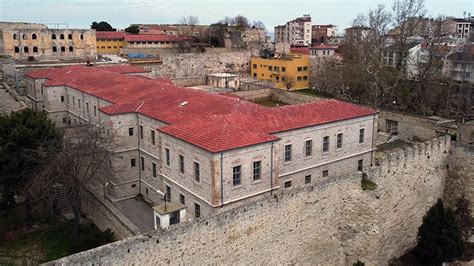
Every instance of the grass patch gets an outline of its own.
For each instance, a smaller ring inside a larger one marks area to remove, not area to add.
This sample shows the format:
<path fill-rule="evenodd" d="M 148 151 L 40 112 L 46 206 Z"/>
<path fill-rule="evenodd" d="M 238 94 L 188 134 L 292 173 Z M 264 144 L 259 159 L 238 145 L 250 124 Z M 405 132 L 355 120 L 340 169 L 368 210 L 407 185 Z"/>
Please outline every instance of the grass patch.
<path fill-rule="evenodd" d="M 377 188 L 377 184 L 370 180 L 366 179 L 362 179 L 361 184 L 362 189 L 365 190 L 375 190 Z"/>
<path fill-rule="evenodd" d="M 23 264 L 26 260 L 28 264 L 35 264 L 50 261 L 82 251 L 96 247 L 113 241 L 113 233 L 109 230 L 102 232 L 92 224 L 85 224 L 80 226 L 78 234 L 76 238 L 73 237 L 71 223 L 63 220 L 52 220 L 44 224 L 21 223 L 22 218 L 17 220 L 18 216 L 13 208 L 9 212 L 4 210 L 0 212 L 0 258 L 6 259 L 6 264 L 10 264 L 8 260 L 13 264 Z"/>
<path fill-rule="evenodd" d="M 268 107 L 279 107 L 289 105 L 286 103 L 281 101 L 275 100 L 268 98 L 266 99 L 264 99 L 253 101 L 254 103 Z"/>

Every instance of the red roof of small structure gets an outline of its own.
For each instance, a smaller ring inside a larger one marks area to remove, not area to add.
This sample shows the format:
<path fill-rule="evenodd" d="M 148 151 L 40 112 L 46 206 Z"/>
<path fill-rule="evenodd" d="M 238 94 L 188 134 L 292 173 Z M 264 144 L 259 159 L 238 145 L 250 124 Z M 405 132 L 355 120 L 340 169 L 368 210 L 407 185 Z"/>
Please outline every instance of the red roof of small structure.
<path fill-rule="evenodd" d="M 125 34 L 124 32 L 116 31 L 96 31 L 96 39 L 123 39 Z"/>
<path fill-rule="evenodd" d="M 162 42 L 167 41 L 176 41 L 176 42 L 189 40 L 189 36 L 178 35 L 158 34 L 126 34 L 124 39 L 128 42 L 147 41 L 158 41 Z"/>
<path fill-rule="evenodd" d="M 99 109 L 103 112 L 112 115 L 137 112 L 168 124 L 157 129 L 162 132 L 191 143 L 196 146 L 214 153 L 246 146 L 277 140 L 279 138 L 273 133 L 375 114 L 376 110 L 335 100 L 325 100 L 311 103 L 274 108 L 270 108 L 255 104 L 242 99 L 221 94 L 213 94 L 198 90 L 180 87 L 163 80 L 124 75 L 105 67 L 70 66 L 58 69 L 39 70 L 28 72 L 27 76 L 37 79 L 46 78 L 45 86 L 53 86 L 66 85 L 91 95 L 99 97 L 112 104 Z"/>
<path fill-rule="evenodd" d="M 309 48 L 309 49 L 320 50 L 335 50 L 339 47 L 335 46 L 322 44 L 321 45 L 317 45 Z"/>
<path fill-rule="evenodd" d="M 309 49 L 306 47 L 292 47 L 291 49 L 290 47 L 290 52 L 292 53 L 305 54 L 309 54 Z"/>

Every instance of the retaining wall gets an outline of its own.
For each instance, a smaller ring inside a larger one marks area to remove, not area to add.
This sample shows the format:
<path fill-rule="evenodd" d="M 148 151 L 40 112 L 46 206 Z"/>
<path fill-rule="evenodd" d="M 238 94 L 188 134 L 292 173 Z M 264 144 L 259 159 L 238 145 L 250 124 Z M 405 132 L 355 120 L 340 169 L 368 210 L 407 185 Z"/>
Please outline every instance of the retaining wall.
<path fill-rule="evenodd" d="M 427 209 L 431 207 L 438 198 L 442 197 L 447 173 L 446 163 L 450 144 L 448 137 L 443 137 L 408 148 L 396 150 L 379 161 L 379 165 L 371 169 L 367 175 L 379 185 L 375 191 L 365 191 L 361 189 L 360 174 L 335 178 L 306 187 L 283 190 L 272 196 L 268 195 L 265 199 L 196 222 L 172 226 L 165 231 L 161 230 L 127 239 L 57 260 L 52 263 L 77 264 L 207 264 L 311 264 L 332 265 L 351 264 L 359 260 L 369 265 L 386 265 L 390 259 L 401 255 L 416 244 L 416 232 Z"/>

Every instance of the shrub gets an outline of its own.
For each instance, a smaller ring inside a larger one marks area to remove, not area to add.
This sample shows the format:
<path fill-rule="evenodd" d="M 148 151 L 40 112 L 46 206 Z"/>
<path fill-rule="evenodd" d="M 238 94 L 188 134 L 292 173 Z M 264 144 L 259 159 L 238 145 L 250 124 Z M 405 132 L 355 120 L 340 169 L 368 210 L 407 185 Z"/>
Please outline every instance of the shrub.
<path fill-rule="evenodd" d="M 362 189 L 365 190 L 375 190 L 377 188 L 377 184 L 372 181 L 368 179 L 362 179 L 361 184 Z"/>
<path fill-rule="evenodd" d="M 443 262 L 451 262 L 463 254 L 464 250 L 464 243 L 462 238 L 461 231 L 457 223 L 453 212 L 449 207 L 445 208 L 441 199 L 439 199 L 435 205 L 429 210 L 423 219 L 423 222 L 418 231 L 417 244 L 416 250 L 418 255 L 432 264 L 440 265 Z"/>

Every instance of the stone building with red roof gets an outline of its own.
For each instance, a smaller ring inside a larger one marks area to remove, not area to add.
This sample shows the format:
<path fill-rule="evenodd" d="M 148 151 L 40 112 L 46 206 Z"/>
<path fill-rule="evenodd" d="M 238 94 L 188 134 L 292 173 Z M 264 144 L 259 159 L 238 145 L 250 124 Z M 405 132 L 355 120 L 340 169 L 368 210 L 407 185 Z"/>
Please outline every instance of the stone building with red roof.
<path fill-rule="evenodd" d="M 46 110 L 59 127 L 71 127 L 83 124 L 90 124 L 101 128 L 104 134 L 114 134 L 122 145 L 113 151 L 112 165 L 117 169 L 117 174 L 111 177 L 105 190 L 108 197 L 115 200 L 130 198 L 140 194 L 154 205 L 155 227 L 164 227 L 177 222 L 196 218 L 238 206 L 242 203 L 256 200 L 269 193 L 326 181 L 335 177 L 364 170 L 373 163 L 375 148 L 375 138 L 378 112 L 372 109 L 335 100 L 326 100 L 310 103 L 273 108 L 266 107 L 224 94 L 213 94 L 202 91 L 176 86 L 168 80 L 147 78 L 140 75 L 147 72 L 133 66 L 105 67 L 72 66 L 63 68 L 32 71 L 26 74 L 28 93 L 32 108 Z M 168 201 L 168 209 L 163 208 L 164 200 Z"/>

